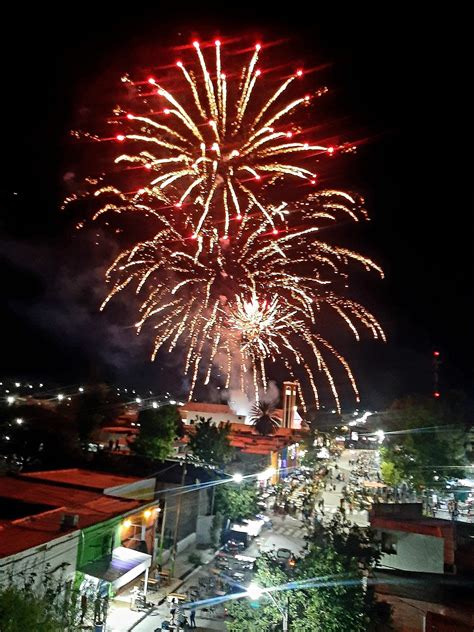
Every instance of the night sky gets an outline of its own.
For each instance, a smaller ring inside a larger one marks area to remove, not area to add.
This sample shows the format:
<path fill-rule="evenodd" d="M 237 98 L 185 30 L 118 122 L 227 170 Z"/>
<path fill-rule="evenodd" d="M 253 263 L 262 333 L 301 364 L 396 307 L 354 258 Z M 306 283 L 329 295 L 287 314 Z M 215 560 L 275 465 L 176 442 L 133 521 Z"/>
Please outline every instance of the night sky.
<path fill-rule="evenodd" d="M 204 4 L 208 9 L 199 11 L 182 2 L 174 15 L 168 2 L 165 10 L 138 5 L 139 10 L 100 12 L 90 4 L 77 4 L 70 14 L 36 9 L 36 14 L 19 9 L 2 25 L 2 106 L 0 210 L 0 250 L 2 295 L 1 375 L 78 383 L 91 376 L 156 391 L 180 388 L 181 380 L 173 360 L 150 366 L 147 340 L 135 337 L 125 307 L 107 315 L 97 313 L 104 289 L 100 275 L 110 256 L 95 250 L 91 235 L 81 240 L 73 230 L 75 218 L 59 209 L 77 153 L 68 131 L 80 122 L 108 116 L 109 92 L 123 73 L 163 63 L 152 56 L 172 45 L 188 44 L 196 34 L 203 40 L 242 34 L 265 43 L 285 38 L 281 53 L 295 55 L 295 67 L 328 64 L 324 77 L 332 92 L 322 114 L 331 116 L 344 139 L 365 140 L 355 156 L 344 157 L 338 172 L 340 188 L 358 189 L 365 196 L 372 221 L 355 230 L 335 232 L 335 240 L 362 251 L 381 263 L 387 275 L 384 282 L 363 274 L 358 278 L 355 294 L 377 314 L 389 337 L 388 345 L 364 341 L 356 346 L 341 339 L 341 345 L 356 372 L 365 406 L 381 407 L 403 394 L 432 392 L 432 352 L 441 351 L 440 389 L 463 388 L 472 395 L 472 193 L 472 176 L 464 157 L 472 143 L 472 126 L 467 116 L 469 81 L 467 41 L 461 31 L 462 15 L 455 20 L 448 15 L 413 15 L 412 5 L 385 7 L 383 12 L 347 12 L 341 2 L 333 10 L 289 8 L 278 12 L 237 9 L 241 3 Z M 110 253 L 117 247 L 110 240 Z"/>

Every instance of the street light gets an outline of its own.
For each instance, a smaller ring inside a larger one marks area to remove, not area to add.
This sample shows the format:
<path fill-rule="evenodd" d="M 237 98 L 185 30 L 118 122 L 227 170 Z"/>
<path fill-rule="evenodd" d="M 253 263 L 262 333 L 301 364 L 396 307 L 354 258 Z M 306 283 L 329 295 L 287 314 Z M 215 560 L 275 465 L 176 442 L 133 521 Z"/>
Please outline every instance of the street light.
<path fill-rule="evenodd" d="M 232 480 L 236 483 L 241 483 L 243 480 L 243 475 L 240 473 L 235 473 L 234 475 L 233 473 Z"/>
<path fill-rule="evenodd" d="M 287 606 L 284 608 L 277 602 L 271 593 L 268 589 L 264 589 L 257 584 L 253 582 L 247 587 L 247 595 L 250 599 L 254 601 L 258 601 L 264 594 L 270 598 L 273 603 L 277 608 L 282 616 L 282 628 L 283 632 L 288 632 L 289 626 L 289 595 Z"/>

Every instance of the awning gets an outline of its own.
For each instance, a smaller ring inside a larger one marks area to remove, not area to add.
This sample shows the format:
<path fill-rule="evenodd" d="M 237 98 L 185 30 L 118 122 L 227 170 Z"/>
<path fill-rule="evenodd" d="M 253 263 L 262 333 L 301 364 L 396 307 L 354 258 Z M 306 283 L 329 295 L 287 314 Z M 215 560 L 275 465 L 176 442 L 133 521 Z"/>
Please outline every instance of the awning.
<path fill-rule="evenodd" d="M 140 575 L 151 566 L 152 555 L 147 554 L 128 548 L 120 546 L 114 549 L 112 553 L 112 558 L 107 558 L 95 561 L 88 564 L 79 570 L 88 575 L 109 582 L 116 591 Z"/>

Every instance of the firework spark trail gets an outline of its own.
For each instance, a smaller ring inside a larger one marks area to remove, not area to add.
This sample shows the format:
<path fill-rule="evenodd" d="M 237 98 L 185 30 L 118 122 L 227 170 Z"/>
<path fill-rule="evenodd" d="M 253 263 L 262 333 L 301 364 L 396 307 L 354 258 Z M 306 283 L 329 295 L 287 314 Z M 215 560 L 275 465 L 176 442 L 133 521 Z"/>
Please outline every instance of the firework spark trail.
<path fill-rule="evenodd" d="M 138 334 L 147 322 L 156 329 L 153 356 L 163 347 L 171 351 L 179 344 L 187 348 L 186 372 L 191 380 L 191 398 L 200 372 L 204 375 L 203 382 L 207 384 L 213 375 L 229 382 L 240 382 L 256 398 L 260 389 L 265 390 L 267 375 L 266 364 L 282 358 L 292 367 L 291 375 L 307 383 L 315 401 L 320 401 L 313 365 L 323 374 L 339 409 L 340 403 L 331 368 L 332 357 L 347 376 L 357 399 L 358 393 L 354 378 L 346 360 L 319 332 L 320 313 L 324 307 L 333 311 L 358 340 L 360 326 L 366 329 L 375 337 L 384 338 L 383 330 L 373 315 L 362 305 L 333 291 L 342 278 L 346 280 L 346 269 L 353 261 L 382 274 L 380 268 L 370 260 L 347 249 L 329 245 L 313 237 L 318 233 L 316 221 L 323 225 L 329 221 L 327 215 L 316 207 L 313 212 L 313 225 L 278 237 L 272 233 L 270 220 L 249 216 L 245 226 L 234 240 L 217 240 L 212 249 L 202 248 L 166 222 L 153 240 L 141 242 L 118 256 L 108 272 L 107 279 L 113 286 L 103 306 L 117 293 L 130 286 L 135 287 L 136 295 L 144 297 L 140 309 L 141 317 L 136 325 Z M 299 274 L 299 266 L 318 257 L 323 252 L 314 274 Z M 324 195 L 324 206 L 331 200 L 339 207 L 344 198 L 334 191 L 331 197 Z M 228 364 L 216 361 L 221 352 L 229 357 Z"/>
<path fill-rule="evenodd" d="M 190 399 L 199 378 L 207 385 L 213 378 L 223 381 L 228 388 L 233 382 L 257 399 L 259 390 L 265 391 L 269 365 L 280 360 L 291 379 L 296 380 L 304 408 L 303 390 L 311 392 L 317 406 L 320 400 L 318 374 L 323 377 L 340 409 L 340 402 L 333 373 L 339 368 L 347 377 L 358 400 L 358 390 L 348 362 L 322 334 L 325 310 L 334 313 L 358 341 L 363 328 L 375 338 L 386 339 L 379 323 L 365 307 L 340 292 L 348 283 L 349 266 L 360 265 L 383 276 L 380 266 L 359 253 L 322 241 L 319 231 L 341 220 L 356 222 L 367 217 L 362 198 L 334 189 L 305 191 L 297 201 L 289 202 L 282 193 L 281 182 L 302 181 L 315 186 L 317 175 L 311 167 L 316 158 L 333 153 L 335 148 L 316 143 L 294 141 L 303 132 L 287 118 L 312 97 L 284 98 L 302 72 L 286 77 L 268 99 L 260 85 L 259 44 L 240 74 L 237 83 L 223 72 L 222 42 L 215 41 L 215 68 L 209 68 L 199 42 L 193 43 L 198 63 L 189 71 L 182 61 L 177 62 L 186 90 L 168 90 L 153 76 L 145 83 L 132 84 L 137 93 L 137 112 L 115 111 L 121 131 L 114 140 L 127 145 L 127 151 L 115 157 L 114 177 L 120 181 L 120 169 L 134 169 L 143 183 L 138 189 L 123 191 L 116 181 L 108 185 L 106 177 L 86 180 L 97 187 L 91 195 L 96 207 L 93 220 L 128 214 L 139 224 L 142 216 L 153 222 L 152 237 L 123 250 L 108 269 L 106 279 L 113 286 L 101 306 L 102 310 L 117 293 L 133 288 L 140 302 L 137 335 L 146 327 L 154 329 L 152 360 L 162 348 L 171 353 L 178 346 L 185 349 L 184 369 L 190 380 Z M 81 196 L 74 193 L 64 203 L 76 202 Z"/>
<path fill-rule="evenodd" d="M 239 224 L 230 219 L 239 220 L 248 213 L 259 213 L 274 226 L 279 216 L 275 209 L 269 212 L 269 201 L 273 189 L 279 187 L 284 178 L 298 178 L 314 185 L 317 175 L 311 166 L 317 154 L 331 154 L 335 149 L 322 144 L 296 141 L 284 142 L 300 133 L 289 118 L 297 108 L 308 104 L 312 96 L 308 95 L 285 102 L 286 93 L 295 80 L 303 75 L 301 70 L 286 78 L 260 108 L 253 104 L 260 102 L 266 88 L 260 85 L 262 72 L 257 67 L 261 47 L 257 44 L 249 62 L 242 70 L 240 83 L 230 80 L 223 71 L 222 42 L 215 40 L 215 63 L 209 68 L 199 42 L 193 44 L 198 62 L 198 71 L 188 70 L 181 59 L 176 65 L 184 77 L 187 91 L 176 96 L 152 76 L 145 85 L 154 90 L 154 94 L 145 93 L 146 98 L 137 99 L 137 109 L 145 112 L 124 112 L 122 130 L 115 138 L 120 143 L 126 143 L 128 151 L 115 158 L 117 164 L 141 165 L 147 173 L 146 182 L 137 192 L 123 194 L 125 200 L 166 201 L 171 209 L 185 207 L 196 235 L 212 240 L 240 230 Z M 305 160 L 309 168 L 288 161 L 295 156 Z M 137 83 L 135 89 L 144 91 L 143 84 Z"/>

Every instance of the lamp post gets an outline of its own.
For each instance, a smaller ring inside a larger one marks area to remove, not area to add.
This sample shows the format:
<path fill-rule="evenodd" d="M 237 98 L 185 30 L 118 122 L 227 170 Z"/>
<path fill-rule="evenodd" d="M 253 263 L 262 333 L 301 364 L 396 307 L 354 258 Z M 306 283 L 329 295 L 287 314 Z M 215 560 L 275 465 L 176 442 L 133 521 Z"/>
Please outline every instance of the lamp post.
<path fill-rule="evenodd" d="M 269 590 L 266 590 L 254 583 L 252 583 L 248 586 L 247 593 L 249 598 L 254 601 L 258 601 L 264 594 L 268 596 L 277 608 L 282 616 L 282 632 L 289 632 L 289 595 L 287 595 L 287 603 L 285 607 L 282 607 L 275 599 Z"/>

